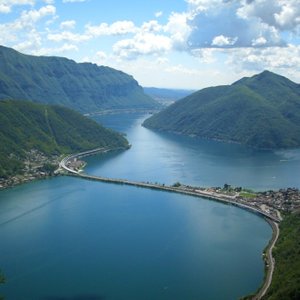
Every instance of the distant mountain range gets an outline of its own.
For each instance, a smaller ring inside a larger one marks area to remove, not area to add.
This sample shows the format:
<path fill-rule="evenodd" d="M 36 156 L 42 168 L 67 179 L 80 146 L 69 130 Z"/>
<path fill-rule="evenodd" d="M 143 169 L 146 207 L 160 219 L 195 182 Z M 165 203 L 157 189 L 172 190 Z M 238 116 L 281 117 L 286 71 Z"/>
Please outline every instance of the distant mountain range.
<path fill-rule="evenodd" d="M 154 115 L 145 121 L 143 125 L 146 127 L 163 131 L 169 131 L 187 135 L 198 136 L 204 138 L 240 143 L 259 148 L 265 148 L 270 149 L 296 147 L 300 147 L 300 85 L 295 83 L 284 77 L 265 70 L 264 72 L 249 78 L 244 78 L 228 86 L 220 86 L 203 89 L 175 103 L 159 113 Z"/>
<path fill-rule="evenodd" d="M 94 121 L 76 112 L 64 107 L 37 104 L 24 101 L 2 100 L 0 104 L 0 177 L 7 177 L 16 174 L 21 170 L 23 166 L 22 162 L 26 156 L 26 152 L 33 150 L 37 150 L 45 155 L 49 157 L 63 153 L 73 153 L 100 147 L 104 147 L 115 148 L 120 147 L 124 148 L 128 147 L 128 142 L 122 135 L 101 126 Z"/>
<path fill-rule="evenodd" d="M 195 90 L 175 89 L 158 88 L 152 87 L 144 87 L 144 92 L 155 100 L 162 104 L 162 105 L 167 106 L 182 98 L 183 98 L 195 92 Z"/>
<path fill-rule="evenodd" d="M 88 63 L 77 63 L 69 59 L 57 57 L 40 57 L 21 54 L 13 49 L 0 46 L 0 100 L 7 99 L 27 100 L 29 101 L 47 104 L 59 104 L 86 113 L 98 111 L 104 109 L 155 109 L 160 106 L 156 101 L 144 93 L 143 89 L 133 77 L 122 72 L 111 68 Z"/>

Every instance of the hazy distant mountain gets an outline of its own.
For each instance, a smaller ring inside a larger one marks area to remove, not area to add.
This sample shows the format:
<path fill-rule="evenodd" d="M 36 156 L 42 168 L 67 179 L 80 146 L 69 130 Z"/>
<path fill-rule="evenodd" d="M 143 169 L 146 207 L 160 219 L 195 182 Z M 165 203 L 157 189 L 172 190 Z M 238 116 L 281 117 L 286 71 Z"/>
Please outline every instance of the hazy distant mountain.
<path fill-rule="evenodd" d="M 162 105 L 167 106 L 182 98 L 183 98 L 195 92 L 194 90 L 176 89 L 157 88 L 151 87 L 144 87 L 144 92 L 155 100 L 162 104 Z"/>
<path fill-rule="evenodd" d="M 60 104 L 82 112 L 92 112 L 103 109 L 152 109 L 157 107 L 158 103 L 148 96 L 144 94 L 143 88 L 130 76 L 120 71 L 107 67 L 99 66 L 89 63 L 77 63 L 69 59 L 57 57 L 41 57 L 25 55 L 18 52 L 12 49 L 0 46 L 0 99 L 15 99 L 52 104 Z"/>
<path fill-rule="evenodd" d="M 229 86 L 222 86 L 207 88 L 199 91 L 175 103 L 159 113 L 151 117 L 144 122 L 144 126 L 158 130 L 175 132 L 188 135 L 193 135 L 205 138 L 222 140 L 241 143 L 260 148 L 275 148 L 300 147 L 300 85 L 295 83 L 284 77 L 267 71 L 249 78 L 244 78 Z"/>
<path fill-rule="evenodd" d="M 113 131 L 105 128 L 99 125 L 94 121 L 70 109 L 63 107 L 37 104 L 24 101 L 2 100 L 0 104 L 0 177 L 5 177 L 17 173 L 22 166 L 22 161 L 25 156 L 27 151 L 34 149 L 48 156 L 63 153 L 71 153 L 101 147 L 128 147 L 128 142 L 124 137 Z"/>

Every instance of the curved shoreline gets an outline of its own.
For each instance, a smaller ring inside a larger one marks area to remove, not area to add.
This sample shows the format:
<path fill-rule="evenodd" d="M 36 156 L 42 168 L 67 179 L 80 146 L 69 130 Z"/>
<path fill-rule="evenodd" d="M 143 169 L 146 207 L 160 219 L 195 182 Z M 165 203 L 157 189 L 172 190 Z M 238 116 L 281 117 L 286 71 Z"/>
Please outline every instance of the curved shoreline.
<path fill-rule="evenodd" d="M 75 159 L 100 153 L 104 153 L 122 149 L 108 149 L 100 148 L 80 153 L 69 155 L 62 160 L 59 165 L 61 169 L 67 171 L 67 175 L 78 177 L 89 180 L 99 181 L 107 183 L 118 184 L 124 184 L 143 188 L 154 189 L 162 191 L 172 192 L 209 199 L 229 204 L 234 205 L 260 215 L 271 225 L 273 234 L 266 251 L 267 260 L 265 260 L 265 268 L 269 268 L 265 272 L 265 276 L 263 285 L 259 289 L 257 293 L 251 298 L 246 296 L 246 299 L 260 300 L 265 295 L 271 284 L 275 265 L 275 260 L 272 255 L 272 251 L 276 243 L 279 236 L 279 229 L 278 224 L 282 220 L 273 216 L 257 208 L 238 202 L 230 196 L 223 194 L 216 195 L 216 193 L 197 190 L 197 192 L 183 189 L 184 188 L 155 184 L 151 183 L 137 182 L 124 179 L 115 179 L 85 174 L 75 170 L 65 165 L 72 159 Z"/>
<path fill-rule="evenodd" d="M 273 231 L 272 237 L 266 250 L 266 255 L 267 259 L 265 262 L 267 270 L 263 285 L 261 287 L 256 294 L 252 299 L 255 300 L 260 300 L 267 292 L 271 284 L 275 266 L 275 260 L 272 254 L 273 249 L 278 239 L 280 231 L 279 228 L 278 224 L 272 221 L 268 220 L 267 220 L 272 228 L 272 233 Z"/>
<path fill-rule="evenodd" d="M 193 196 L 206 198 L 237 206 L 251 211 L 271 220 L 278 223 L 282 220 L 260 209 L 244 203 L 239 202 L 238 200 L 231 196 L 224 194 L 217 193 L 199 190 L 193 190 L 185 188 L 165 185 L 161 185 L 156 183 L 149 183 L 134 181 L 123 179 L 110 178 L 99 176 L 86 174 L 75 170 L 67 166 L 70 160 L 76 160 L 79 158 L 92 155 L 99 153 L 106 153 L 112 151 L 121 150 L 121 148 L 112 149 L 98 148 L 92 150 L 70 155 L 64 158 L 59 164 L 60 168 L 68 172 L 67 174 L 70 175 L 79 177 L 90 180 L 100 181 L 108 183 L 119 184 L 124 184 L 139 187 L 159 190 L 179 193 Z"/>

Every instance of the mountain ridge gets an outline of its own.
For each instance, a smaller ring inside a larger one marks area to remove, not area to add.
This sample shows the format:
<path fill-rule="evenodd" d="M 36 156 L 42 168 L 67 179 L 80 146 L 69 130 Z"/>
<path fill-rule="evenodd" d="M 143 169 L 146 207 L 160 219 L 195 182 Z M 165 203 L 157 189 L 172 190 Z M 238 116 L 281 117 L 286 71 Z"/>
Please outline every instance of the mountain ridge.
<path fill-rule="evenodd" d="M 85 113 L 105 109 L 123 108 L 146 109 L 153 109 L 159 107 L 159 104 L 150 97 L 144 94 L 143 89 L 133 77 L 123 72 L 108 67 L 100 66 L 90 63 L 77 63 L 74 61 L 63 57 L 37 56 L 23 54 L 11 48 L 0 46 L 0 99 L 16 99 L 48 104 L 59 104 Z"/>
<path fill-rule="evenodd" d="M 267 149 L 300 147 L 300 86 L 284 77 L 268 71 L 265 71 L 250 78 L 242 78 L 231 85 L 206 88 L 178 101 L 164 110 L 146 120 L 143 125 L 146 127 L 163 131 L 170 131 L 182 134 L 197 136 L 204 138 L 213 139 L 244 144 L 254 147 Z"/>

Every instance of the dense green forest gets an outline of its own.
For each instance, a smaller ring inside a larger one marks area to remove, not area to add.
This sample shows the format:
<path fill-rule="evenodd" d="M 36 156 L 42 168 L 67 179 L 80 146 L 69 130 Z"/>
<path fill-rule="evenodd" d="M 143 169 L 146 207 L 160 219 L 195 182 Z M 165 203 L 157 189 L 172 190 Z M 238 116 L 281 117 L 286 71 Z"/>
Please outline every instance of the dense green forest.
<path fill-rule="evenodd" d="M 154 115 L 145 121 L 143 125 L 150 128 L 163 131 L 169 131 L 178 133 L 206 138 L 240 143 L 259 148 L 281 148 L 296 147 L 300 146 L 300 86 L 286 78 L 270 72 L 266 71 L 250 78 L 244 78 L 229 86 L 222 86 L 207 88 L 199 91 L 175 103 L 159 113 Z"/>
<path fill-rule="evenodd" d="M 287 215 L 280 224 L 280 234 L 273 254 L 275 258 L 275 269 L 271 285 L 267 293 L 263 298 L 263 300 L 296 300 L 300 299 L 300 213 Z"/>
<path fill-rule="evenodd" d="M 100 147 L 128 147 L 128 142 L 124 137 L 117 133 L 103 127 L 99 125 L 94 121 L 85 117 L 80 114 L 65 107 L 36 104 L 25 101 L 4 100 L 0 102 L 0 177 L 7 177 L 17 173 L 21 170 L 23 160 L 28 150 L 35 149 L 43 153 L 48 156 L 64 153 L 77 152 L 84 150 Z"/>
<path fill-rule="evenodd" d="M 42 103 L 63 105 L 81 112 L 92 112 L 104 109 L 151 109 L 156 108 L 160 105 L 150 97 L 144 94 L 143 88 L 129 75 L 111 68 L 89 63 L 77 63 L 69 59 L 57 57 L 40 57 L 21 54 L 13 49 L 0 46 L 0 99 L 14 99 L 25 100 Z"/>

